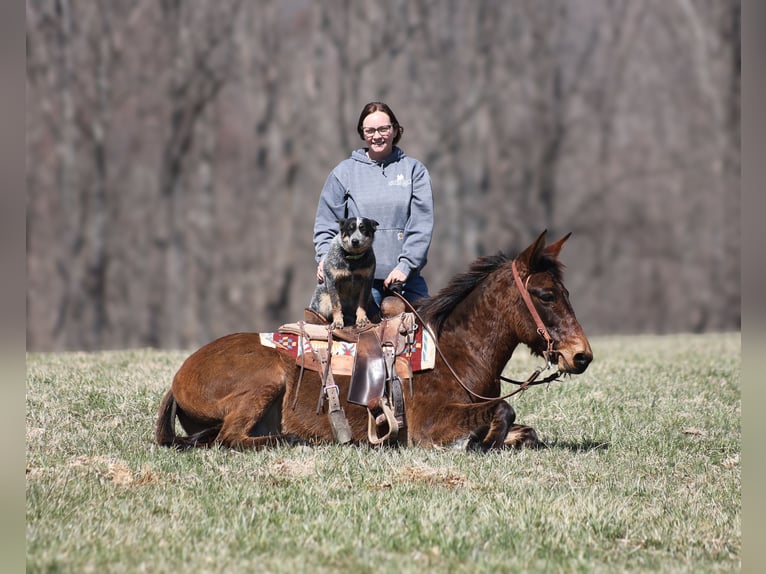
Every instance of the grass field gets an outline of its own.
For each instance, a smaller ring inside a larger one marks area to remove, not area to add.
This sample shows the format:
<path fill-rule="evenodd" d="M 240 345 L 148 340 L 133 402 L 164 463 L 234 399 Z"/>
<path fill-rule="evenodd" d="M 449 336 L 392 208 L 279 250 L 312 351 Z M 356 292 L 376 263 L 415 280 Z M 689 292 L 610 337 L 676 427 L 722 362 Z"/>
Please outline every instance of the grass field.
<path fill-rule="evenodd" d="M 93 353 L 27 355 L 26 454 L 27 572 L 356 572 L 738 572 L 741 554 L 740 373 L 740 334 L 610 337 L 591 339 L 596 359 L 584 376 L 536 388 L 512 399 L 519 421 L 536 428 L 547 449 L 477 454 L 445 449 L 374 450 L 330 445 L 245 453 L 216 449 L 180 453 L 152 445 L 155 414 L 160 399 L 187 353 L 140 350 Z M 526 375 L 538 362 L 520 348 L 506 372 L 517 379 Z"/>

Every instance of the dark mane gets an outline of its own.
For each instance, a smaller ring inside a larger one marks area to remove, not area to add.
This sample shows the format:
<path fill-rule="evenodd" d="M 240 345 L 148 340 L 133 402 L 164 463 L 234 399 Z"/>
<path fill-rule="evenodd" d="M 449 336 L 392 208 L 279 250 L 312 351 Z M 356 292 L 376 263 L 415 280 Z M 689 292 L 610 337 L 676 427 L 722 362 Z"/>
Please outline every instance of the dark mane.
<path fill-rule="evenodd" d="M 416 307 L 423 320 L 431 327 L 438 337 L 441 333 L 442 326 L 454 308 L 462 301 L 481 283 L 490 275 L 506 264 L 510 264 L 513 259 L 499 251 L 496 255 L 478 257 L 471 265 L 467 272 L 456 275 L 447 286 L 440 290 L 437 294 L 417 301 Z M 549 271 L 558 281 L 563 281 L 563 271 L 564 265 L 556 259 L 547 256 L 543 253 L 535 270 L 537 272 Z"/>
<path fill-rule="evenodd" d="M 491 274 L 511 259 L 502 253 L 496 255 L 479 257 L 470 266 L 467 272 L 456 275 L 447 286 L 440 290 L 438 294 L 422 299 L 418 303 L 417 308 L 424 321 L 439 335 L 443 324 L 455 306 L 465 299 L 473 290 Z"/>

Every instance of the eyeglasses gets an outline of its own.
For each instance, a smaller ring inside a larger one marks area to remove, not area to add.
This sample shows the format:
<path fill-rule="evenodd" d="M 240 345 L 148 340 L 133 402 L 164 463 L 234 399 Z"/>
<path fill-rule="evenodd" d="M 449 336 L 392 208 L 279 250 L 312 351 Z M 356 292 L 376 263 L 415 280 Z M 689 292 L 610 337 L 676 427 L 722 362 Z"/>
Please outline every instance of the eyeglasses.
<path fill-rule="evenodd" d="M 393 126 L 390 124 L 384 125 L 376 128 L 372 127 L 363 127 L 362 130 L 365 136 L 372 137 L 376 132 L 383 136 L 388 135 Z"/>

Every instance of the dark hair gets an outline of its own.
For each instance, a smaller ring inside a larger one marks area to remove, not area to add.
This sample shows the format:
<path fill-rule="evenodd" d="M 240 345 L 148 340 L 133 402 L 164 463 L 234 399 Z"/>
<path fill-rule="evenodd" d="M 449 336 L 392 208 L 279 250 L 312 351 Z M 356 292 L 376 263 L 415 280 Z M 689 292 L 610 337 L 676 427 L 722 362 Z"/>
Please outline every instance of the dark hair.
<path fill-rule="evenodd" d="M 389 117 L 396 135 L 393 140 L 394 145 L 398 143 L 403 133 L 404 129 L 399 123 L 393 112 L 388 105 L 382 102 L 370 102 L 364 106 L 359 118 L 357 126 L 357 131 L 363 141 L 364 139 L 363 126 L 363 122 L 366 117 L 371 114 L 378 111 L 386 113 Z"/>

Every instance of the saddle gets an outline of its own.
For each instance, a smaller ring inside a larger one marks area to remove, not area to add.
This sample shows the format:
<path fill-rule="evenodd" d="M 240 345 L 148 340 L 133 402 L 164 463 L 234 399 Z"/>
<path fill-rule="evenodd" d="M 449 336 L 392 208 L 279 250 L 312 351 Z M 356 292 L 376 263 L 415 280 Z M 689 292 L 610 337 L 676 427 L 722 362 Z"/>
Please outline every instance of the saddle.
<path fill-rule="evenodd" d="M 300 384 L 304 368 L 318 372 L 322 380 L 322 385 L 317 412 L 321 412 L 326 398 L 328 404 L 328 413 L 335 440 L 340 443 L 352 442 L 352 434 L 339 400 L 338 388 L 332 375 L 350 375 L 348 402 L 366 407 L 368 411 L 368 440 L 373 445 L 407 443 L 407 435 L 402 376 L 406 376 L 412 394 L 412 357 L 417 327 L 414 314 L 404 312 L 404 305 L 393 297 L 384 299 L 380 321 L 360 329 L 353 327 L 331 330 L 325 319 L 307 308 L 304 313 L 304 321 L 283 325 L 279 329 L 279 333 L 300 336 L 304 352 L 296 356 L 296 362 L 301 368 Z M 332 352 L 333 344 L 355 344 L 353 355 L 339 355 Z"/>

